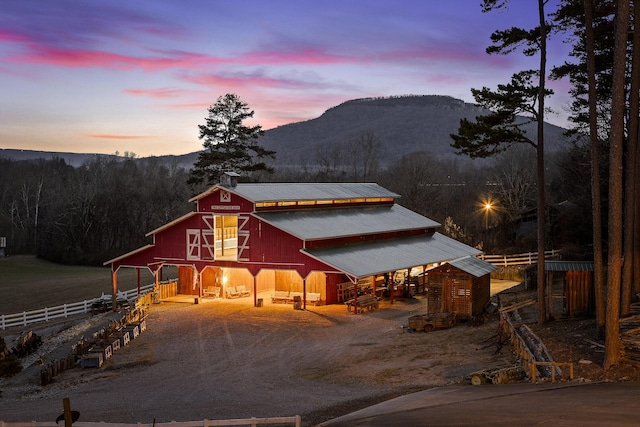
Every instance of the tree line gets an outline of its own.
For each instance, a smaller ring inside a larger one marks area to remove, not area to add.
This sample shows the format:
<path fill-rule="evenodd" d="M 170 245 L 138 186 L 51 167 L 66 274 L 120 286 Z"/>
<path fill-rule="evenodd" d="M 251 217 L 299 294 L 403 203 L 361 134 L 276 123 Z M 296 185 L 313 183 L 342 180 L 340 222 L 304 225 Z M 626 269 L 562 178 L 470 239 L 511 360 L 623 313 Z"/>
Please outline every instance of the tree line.
<path fill-rule="evenodd" d="M 548 206 L 546 199 L 544 141 L 542 124 L 548 112 L 545 108 L 545 98 L 553 93 L 547 86 L 547 40 L 553 36 L 571 40 L 570 61 L 551 66 L 551 78 L 567 77 L 572 85 L 571 132 L 576 138 L 576 150 L 591 151 L 586 165 L 590 172 L 589 180 L 591 193 L 592 242 L 594 250 L 596 307 L 598 334 L 605 337 L 605 368 L 619 364 L 621 345 L 619 326 L 620 316 L 629 316 L 631 304 L 640 290 L 640 229 L 638 222 L 640 191 L 637 184 L 639 173 L 638 135 L 640 120 L 640 30 L 636 27 L 640 19 L 640 10 L 637 0 L 562 0 L 555 6 L 547 0 L 537 0 L 539 25 L 533 29 L 513 28 L 495 31 L 491 37 L 492 45 L 487 48 L 487 54 L 508 54 L 519 50 L 527 56 L 538 56 L 539 68 L 514 73 L 510 81 L 495 88 L 471 89 L 476 102 L 490 111 L 472 121 L 463 119 L 457 134 L 452 135 L 453 145 L 459 153 L 475 157 L 491 156 L 514 144 L 524 143 L 534 147 L 537 153 L 537 189 L 538 251 L 541 256 L 546 243 L 547 215 L 541 215 Z M 544 261 L 538 263 L 538 321 L 546 322 Z M 531 140 L 522 131 L 516 119 L 517 114 L 537 123 L 539 131 L 537 140 Z M 483 0 L 483 13 L 509 7 L 510 0 Z M 601 163 L 603 152 L 607 155 L 605 164 Z M 601 185 L 604 177 L 608 180 L 606 188 Z"/>
<path fill-rule="evenodd" d="M 29 253 L 58 263 L 100 265 L 105 261 L 148 243 L 145 238 L 146 233 L 191 210 L 188 202 L 190 191 L 187 182 L 188 173 L 184 169 L 161 164 L 155 159 L 136 159 L 131 156 L 107 160 L 100 157 L 77 168 L 67 165 L 63 159 L 24 161 L 15 161 L 0 157 L 0 235 L 7 238 L 7 253 L 12 254 Z"/>
<path fill-rule="evenodd" d="M 195 209 L 188 199 L 209 187 L 208 183 L 190 185 L 191 171 L 165 162 L 160 158 L 139 158 L 128 154 L 122 157 L 97 158 L 77 167 L 70 166 L 61 159 L 16 161 L 0 157 L 0 236 L 7 237 L 9 254 L 34 254 L 54 262 L 97 265 L 149 243 L 145 234 Z M 428 152 L 415 152 L 389 164 L 375 154 L 361 159 L 355 154 L 350 167 L 325 168 L 324 159 L 311 156 L 308 168 L 242 174 L 241 180 L 272 182 L 376 182 L 401 196 L 397 203 L 443 224 L 442 231 L 466 243 L 490 251 L 520 252 L 535 250 L 535 235 L 518 236 L 516 228 L 521 212 L 531 207 L 535 197 L 535 180 L 531 154 L 525 150 L 513 149 L 491 160 L 490 164 L 479 166 L 469 161 L 442 160 Z M 561 199 L 580 190 L 571 179 L 561 182 L 563 163 L 558 163 L 554 187 L 561 190 L 554 199 Z M 487 219 L 482 207 L 484 199 L 493 200 L 494 208 Z M 353 150 L 353 140 L 335 149 L 346 153 Z M 586 239 L 579 241 L 570 235 L 571 245 L 578 245 Z M 362 139 L 366 141 L 376 136 L 368 133 Z M 555 241 L 554 249 L 562 245 L 562 241 Z M 581 219 L 588 220 L 588 215 L 576 215 Z M 584 224 L 581 229 L 589 229 L 590 224 Z"/>

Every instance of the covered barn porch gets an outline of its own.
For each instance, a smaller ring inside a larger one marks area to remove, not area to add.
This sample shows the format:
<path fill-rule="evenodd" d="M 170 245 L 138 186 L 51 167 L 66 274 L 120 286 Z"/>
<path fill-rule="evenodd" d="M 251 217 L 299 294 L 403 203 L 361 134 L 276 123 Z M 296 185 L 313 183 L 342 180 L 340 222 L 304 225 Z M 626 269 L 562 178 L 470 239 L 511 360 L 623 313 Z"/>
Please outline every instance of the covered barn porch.
<path fill-rule="evenodd" d="M 384 296 L 392 299 L 403 296 L 411 297 L 415 293 L 423 292 L 427 284 L 424 272 L 450 260 L 477 255 L 481 252 L 437 232 L 405 238 L 389 239 L 353 244 L 302 249 L 303 261 L 296 264 L 221 260 L 189 260 L 173 259 L 160 252 L 155 245 L 149 245 L 105 263 L 112 266 L 113 290 L 115 296 L 118 290 L 117 274 L 120 268 L 149 269 L 158 288 L 162 279 L 163 268 L 169 266 L 177 267 L 178 275 L 175 294 L 207 299 L 224 298 L 248 298 L 256 307 L 268 300 L 272 302 L 294 302 L 296 295 L 302 308 L 306 308 L 307 304 L 341 304 L 364 295 Z"/>

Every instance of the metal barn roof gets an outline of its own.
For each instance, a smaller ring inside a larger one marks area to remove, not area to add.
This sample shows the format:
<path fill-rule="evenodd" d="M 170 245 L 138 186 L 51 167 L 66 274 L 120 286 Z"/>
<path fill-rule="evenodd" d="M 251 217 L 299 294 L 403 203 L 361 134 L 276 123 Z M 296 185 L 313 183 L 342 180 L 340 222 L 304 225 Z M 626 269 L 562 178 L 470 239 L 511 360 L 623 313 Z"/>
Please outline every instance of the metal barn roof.
<path fill-rule="evenodd" d="M 590 261 L 579 261 L 549 260 L 545 260 L 544 265 L 545 271 L 594 271 L 594 262 Z"/>
<path fill-rule="evenodd" d="M 222 187 L 253 202 L 291 201 L 302 200 L 319 200 L 390 197 L 397 198 L 401 196 L 374 183 L 240 183 L 233 187 Z M 219 186 L 214 186 L 209 190 L 191 199 L 196 200 L 215 190 Z"/>
<path fill-rule="evenodd" d="M 303 252 L 356 278 L 406 269 L 418 266 L 447 261 L 467 256 L 477 255 L 482 252 L 439 233 L 429 235 L 398 239 L 391 239 L 360 244 L 347 245 L 325 248 L 305 249 Z"/>
<path fill-rule="evenodd" d="M 476 277 L 481 277 L 492 272 L 497 270 L 499 268 L 495 266 L 474 256 L 468 256 L 450 261 L 447 263 L 459 269 Z"/>
<path fill-rule="evenodd" d="M 309 240 L 400 231 L 406 230 L 437 227 L 441 224 L 398 205 L 386 206 L 357 207 L 341 208 L 287 211 L 275 212 L 258 212 L 256 216 L 284 231 L 305 240 Z"/>

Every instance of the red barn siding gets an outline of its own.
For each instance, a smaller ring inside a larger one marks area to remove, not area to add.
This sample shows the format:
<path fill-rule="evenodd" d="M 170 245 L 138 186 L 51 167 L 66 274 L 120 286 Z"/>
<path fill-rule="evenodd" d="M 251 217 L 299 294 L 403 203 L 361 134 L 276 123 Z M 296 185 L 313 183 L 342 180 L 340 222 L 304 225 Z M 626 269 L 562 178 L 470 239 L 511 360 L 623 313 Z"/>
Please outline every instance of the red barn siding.
<path fill-rule="evenodd" d="M 221 189 L 219 188 L 207 195 L 197 201 L 197 210 L 200 212 L 214 212 L 218 214 L 249 213 L 254 211 L 254 206 L 253 202 L 249 201 L 242 197 L 231 192 L 227 192 L 229 199 L 222 197 Z"/>

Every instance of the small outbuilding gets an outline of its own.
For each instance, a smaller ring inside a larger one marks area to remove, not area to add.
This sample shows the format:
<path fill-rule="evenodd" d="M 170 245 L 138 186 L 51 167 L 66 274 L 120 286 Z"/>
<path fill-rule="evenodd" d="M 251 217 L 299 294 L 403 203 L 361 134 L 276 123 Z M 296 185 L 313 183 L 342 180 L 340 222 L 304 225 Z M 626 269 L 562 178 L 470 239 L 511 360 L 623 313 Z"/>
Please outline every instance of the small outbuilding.
<path fill-rule="evenodd" d="M 426 273 L 427 279 L 427 289 L 428 309 L 429 313 L 456 313 L 457 319 L 469 319 L 482 313 L 484 307 L 490 300 L 490 274 L 498 268 L 473 256 L 468 256 L 450 261 L 430 270 Z"/>
<path fill-rule="evenodd" d="M 594 313 L 595 306 L 594 273 L 594 263 L 590 261 L 580 261 L 546 260 L 544 266 L 545 267 L 548 310 L 549 317 L 554 319 L 570 317 L 590 315 Z"/>

